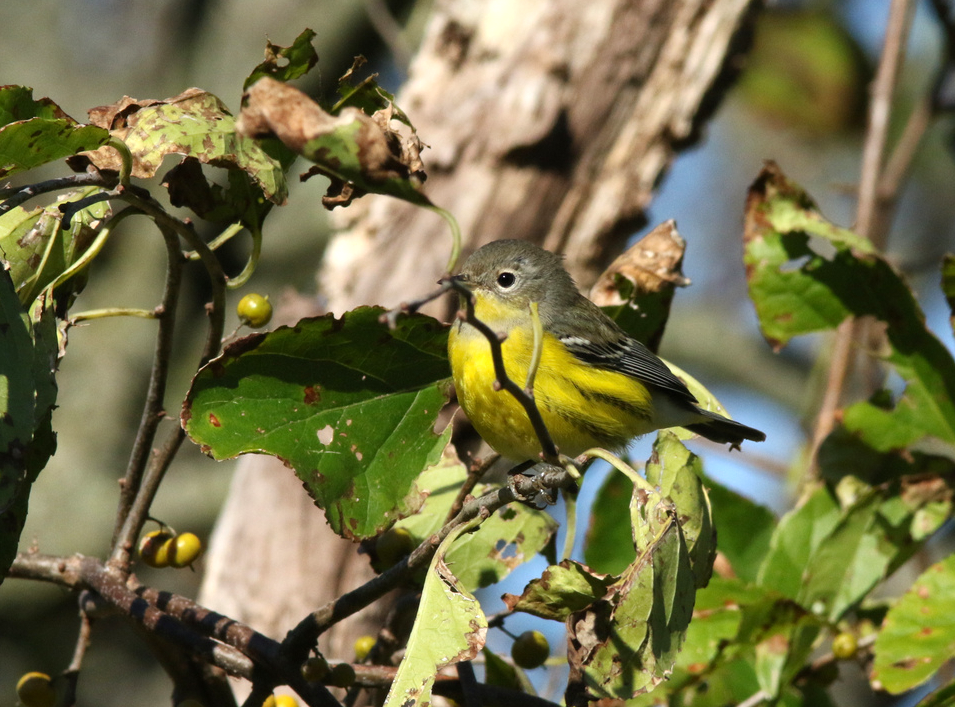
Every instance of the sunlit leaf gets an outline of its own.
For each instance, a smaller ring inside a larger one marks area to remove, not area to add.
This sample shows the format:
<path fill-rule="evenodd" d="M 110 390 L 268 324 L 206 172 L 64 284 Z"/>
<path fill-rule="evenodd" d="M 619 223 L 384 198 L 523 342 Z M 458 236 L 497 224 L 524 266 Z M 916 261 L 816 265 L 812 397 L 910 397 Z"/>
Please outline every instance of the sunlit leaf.
<path fill-rule="evenodd" d="M 487 627 L 487 621 L 478 602 L 456 578 L 440 556 L 436 554 L 425 580 L 417 617 L 396 675 L 385 701 L 385 707 L 411 707 L 430 704 L 432 687 L 438 670 L 445 666 L 475 658 L 484 646 Z"/>
<path fill-rule="evenodd" d="M 611 576 L 594 574 L 589 568 L 571 560 L 563 560 L 560 564 L 548 567 L 539 578 L 532 580 L 526 587 L 521 596 L 505 594 L 503 600 L 510 610 L 528 613 L 547 619 L 563 621 L 572 613 L 581 611 L 598 600 L 604 597 L 608 588 L 617 578 Z"/>
<path fill-rule="evenodd" d="M 293 42 L 289 47 L 282 46 L 267 42 L 265 53 L 265 60 L 254 68 L 243 84 L 243 91 L 263 76 L 269 76 L 280 81 L 289 81 L 299 78 L 304 75 L 318 63 L 319 57 L 312 43 L 317 34 L 312 29 L 305 29 Z"/>
<path fill-rule="evenodd" d="M 888 348 L 883 357 L 907 384 L 903 395 L 892 407 L 878 406 L 869 402 L 857 403 L 844 411 L 844 426 L 879 451 L 904 448 L 927 437 L 955 445 L 955 362 L 945 347 L 926 327 L 925 318 L 908 285 L 885 258 L 876 252 L 869 241 L 824 220 L 809 196 L 770 163 L 750 188 L 746 212 L 745 255 L 750 293 L 755 304 L 764 336 L 778 348 L 797 335 L 834 328 L 849 317 L 873 317 L 884 326 Z"/>
<path fill-rule="evenodd" d="M 948 557 L 925 570 L 896 605 L 889 610 L 874 646 L 875 657 L 872 678 L 890 693 L 897 694 L 910 689 L 928 680 L 955 652 L 955 596 L 951 590 L 955 583 L 955 554 Z"/>
<path fill-rule="evenodd" d="M 108 202 L 99 202 L 73 213 L 65 230 L 60 207 L 87 197 L 99 191 L 95 186 L 66 192 L 53 204 L 31 210 L 15 207 L 0 216 L 0 257 L 10 265 L 10 275 L 24 305 L 29 304 L 42 289 L 56 278 L 80 256 L 94 239 L 98 229 L 111 212 Z"/>
<path fill-rule="evenodd" d="M 498 582 L 518 566 L 529 560 L 542 550 L 557 528 L 557 522 L 547 513 L 522 504 L 511 504 L 484 521 L 478 529 L 458 539 L 447 553 L 446 562 L 455 573 L 462 585 L 472 591 Z M 416 488 L 427 497 L 419 511 L 397 522 L 395 526 L 410 531 L 416 545 L 420 544 L 443 526 L 453 503 L 466 478 L 467 473 L 452 447 L 448 447 L 441 461 L 421 474 L 415 482 Z M 479 483 L 471 494 L 479 496 L 493 487 Z"/>

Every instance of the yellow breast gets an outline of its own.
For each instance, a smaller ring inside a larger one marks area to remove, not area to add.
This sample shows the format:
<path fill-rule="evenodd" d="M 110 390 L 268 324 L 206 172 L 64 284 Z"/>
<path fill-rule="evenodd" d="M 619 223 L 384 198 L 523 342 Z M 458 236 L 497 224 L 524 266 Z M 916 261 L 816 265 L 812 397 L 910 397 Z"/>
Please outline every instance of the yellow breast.
<path fill-rule="evenodd" d="M 632 438 L 653 430 L 651 397 L 645 386 L 625 375 L 594 368 L 573 356 L 555 336 L 545 333 L 541 361 L 534 383 L 534 394 L 544 422 L 561 453 L 574 457 L 592 446 L 621 450 Z M 463 322 L 457 322 L 450 332 L 449 356 L 459 402 L 483 439 L 500 454 L 514 461 L 539 460 L 541 446 L 524 410 L 509 392 L 495 389 L 495 375 L 488 341 L 479 331 Z M 527 323 L 511 323 L 502 346 L 506 374 L 523 388 L 533 350 L 533 335 L 528 317 Z M 484 321 L 501 323 L 493 311 L 479 311 L 477 316 Z"/>

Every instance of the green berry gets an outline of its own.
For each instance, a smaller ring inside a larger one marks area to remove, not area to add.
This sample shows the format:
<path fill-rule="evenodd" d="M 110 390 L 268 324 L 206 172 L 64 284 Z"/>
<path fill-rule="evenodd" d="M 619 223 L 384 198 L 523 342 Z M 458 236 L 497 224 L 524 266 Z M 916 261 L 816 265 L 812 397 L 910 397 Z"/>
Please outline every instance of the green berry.
<path fill-rule="evenodd" d="M 139 546 L 139 555 L 143 562 L 149 566 L 159 568 L 165 567 L 169 565 L 169 542 L 173 539 L 173 535 L 168 529 L 162 528 L 162 529 L 149 532 L 142 537 Z"/>
<path fill-rule="evenodd" d="M 354 647 L 355 659 L 358 663 L 364 661 L 376 643 L 376 638 L 370 635 L 364 635 L 355 640 Z"/>
<path fill-rule="evenodd" d="M 354 669 L 349 663 L 339 663 L 332 667 L 329 672 L 325 682 L 328 685 L 343 688 L 348 688 L 355 684 L 356 674 Z"/>
<path fill-rule="evenodd" d="M 540 667 L 550 655 L 550 646 L 545 636 L 540 631 L 532 630 L 523 633 L 513 642 L 511 654 L 515 664 L 519 667 L 529 669 Z"/>
<path fill-rule="evenodd" d="M 264 327 L 271 319 L 273 311 L 272 306 L 268 298 L 256 293 L 251 293 L 244 296 L 239 302 L 237 306 L 237 315 L 242 322 L 254 328 Z"/>
<path fill-rule="evenodd" d="M 848 660 L 855 656 L 858 649 L 858 643 L 856 637 L 851 633 L 845 632 L 841 632 L 834 637 L 832 645 L 832 652 L 835 657 L 840 660 Z"/>
<path fill-rule="evenodd" d="M 48 675 L 40 672 L 28 672 L 19 679 L 16 689 L 18 698 L 23 707 L 54 707 L 56 700 L 56 692 Z"/>
<path fill-rule="evenodd" d="M 327 660 L 321 655 L 310 657 L 303 665 L 301 671 L 303 677 L 306 681 L 313 682 L 318 682 L 324 679 L 329 671 L 329 666 Z"/>
<path fill-rule="evenodd" d="M 376 553 L 378 560 L 384 568 L 390 568 L 414 549 L 414 538 L 406 528 L 395 527 L 387 531 L 376 540 Z"/>
<path fill-rule="evenodd" d="M 168 561 L 170 566 L 178 568 L 182 568 L 192 564 L 200 555 L 202 551 L 202 544 L 200 540 L 195 534 L 187 532 L 178 535 L 172 540 L 168 541 Z"/>

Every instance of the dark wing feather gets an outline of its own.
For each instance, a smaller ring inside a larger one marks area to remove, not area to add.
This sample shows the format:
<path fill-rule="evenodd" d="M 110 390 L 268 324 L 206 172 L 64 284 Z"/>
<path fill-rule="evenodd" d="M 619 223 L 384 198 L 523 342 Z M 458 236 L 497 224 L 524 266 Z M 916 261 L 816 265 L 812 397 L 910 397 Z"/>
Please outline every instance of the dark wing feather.
<path fill-rule="evenodd" d="M 699 403 L 683 382 L 673 374 L 663 362 L 638 341 L 622 334 L 620 338 L 602 343 L 596 343 L 579 336 L 563 336 L 559 339 L 576 358 L 596 367 L 625 374 L 645 383 L 670 392 L 689 405 L 696 407 Z"/>

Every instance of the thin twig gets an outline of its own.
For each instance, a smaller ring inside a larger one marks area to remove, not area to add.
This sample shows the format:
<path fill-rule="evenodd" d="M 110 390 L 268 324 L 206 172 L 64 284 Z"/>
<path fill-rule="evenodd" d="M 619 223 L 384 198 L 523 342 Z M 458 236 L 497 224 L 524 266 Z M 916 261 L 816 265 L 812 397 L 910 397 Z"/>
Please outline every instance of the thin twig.
<path fill-rule="evenodd" d="M 398 316 L 402 314 L 414 313 L 426 304 L 436 299 L 452 289 L 453 286 L 449 277 L 444 277 L 439 282 L 439 288 L 427 294 L 420 298 L 407 303 L 402 303 L 397 307 L 390 310 L 381 316 L 380 321 L 387 324 L 390 329 L 394 329 L 397 323 Z"/>
<path fill-rule="evenodd" d="M 152 445 L 161 420 L 165 415 L 164 404 L 176 319 L 176 310 L 181 289 L 183 258 L 176 235 L 163 224 L 158 224 L 166 245 L 167 255 L 166 277 L 161 302 L 157 309 L 158 328 L 154 350 L 153 362 L 145 401 L 139 425 L 122 484 L 110 554 L 110 562 L 119 568 L 125 568 L 129 560 L 129 554 L 145 519 L 145 515 L 130 520 L 130 511 L 136 502 Z"/>
<path fill-rule="evenodd" d="M 913 7 L 911 0 L 892 0 L 884 45 L 876 77 L 873 83 L 867 130 L 863 151 L 855 231 L 862 237 L 871 238 L 878 244 L 887 230 L 888 217 L 881 205 L 879 186 L 882 178 L 883 164 L 893 97 L 904 56 L 907 35 Z M 814 478 L 818 472 L 817 458 L 819 447 L 834 427 L 836 412 L 840 403 L 851 360 L 852 344 L 858 333 L 854 320 L 847 320 L 838 328 L 825 392 L 813 435 L 811 461 L 809 476 Z"/>
<path fill-rule="evenodd" d="M 88 186 L 98 186 L 110 189 L 114 188 L 119 181 L 115 179 L 106 179 L 100 172 L 90 172 L 55 178 L 29 185 L 18 187 L 9 187 L 0 189 L 0 197 L 3 201 L 0 205 L 0 216 L 32 198 L 45 193 Z"/>
<path fill-rule="evenodd" d="M 403 583 L 417 569 L 428 563 L 442 540 L 455 529 L 479 516 L 486 518 L 508 503 L 536 496 L 544 485 L 548 488 L 562 488 L 573 481 L 563 468 L 553 474 L 539 474 L 533 478 L 521 476 L 511 478 L 508 486 L 491 491 L 466 503 L 458 515 L 425 541 L 408 556 L 386 571 L 357 588 L 328 603 L 302 620 L 286 637 L 283 643 L 283 651 L 294 659 L 302 659 L 316 643 L 319 636 L 332 626 L 369 605 Z"/>
<path fill-rule="evenodd" d="M 451 521 L 461 510 L 465 501 L 470 494 L 489 468 L 501 458 L 498 453 L 492 453 L 482 460 L 470 467 L 465 481 L 452 504 L 447 516 L 445 522 Z"/>
<path fill-rule="evenodd" d="M 531 423 L 542 449 L 542 458 L 548 463 L 559 467 L 561 463 L 558 450 L 542 418 L 533 396 L 529 394 L 516 383 L 508 377 L 504 364 L 502 346 L 503 336 L 494 331 L 485 323 L 476 317 L 474 309 L 474 294 L 462 283 L 451 277 L 452 287 L 464 296 L 465 312 L 463 320 L 480 331 L 489 343 L 496 377 L 495 387 L 510 393 L 524 409 Z"/>
<path fill-rule="evenodd" d="M 200 367 L 217 355 L 220 349 L 224 327 L 227 279 L 220 263 L 216 256 L 201 239 L 195 231 L 191 223 L 177 219 L 169 214 L 160 204 L 150 197 L 142 196 L 130 190 L 123 192 L 122 198 L 152 218 L 157 224 L 162 225 L 175 232 L 194 250 L 199 254 L 200 260 L 207 272 L 211 288 L 212 302 L 207 308 L 209 315 L 209 329 L 200 362 Z"/>
<path fill-rule="evenodd" d="M 83 661 L 87 650 L 90 644 L 92 620 L 81 607 L 80 614 L 80 625 L 73 656 L 69 665 L 63 676 L 66 682 L 66 693 L 63 704 L 70 706 L 75 705 L 78 680 Z"/>
<path fill-rule="evenodd" d="M 370 23 L 383 41 L 388 47 L 392 55 L 392 59 L 402 72 L 407 73 L 412 54 L 401 34 L 401 27 L 390 11 L 386 3 L 382 0 L 364 0 L 365 11 Z"/>
<path fill-rule="evenodd" d="M 8 577 L 46 581 L 75 590 L 87 589 L 153 634 L 168 641 L 210 664 L 218 667 L 231 675 L 248 679 L 258 678 L 264 669 L 274 684 L 288 684 L 312 707 L 340 707 L 323 685 L 307 683 L 301 675 L 298 663 L 284 662 L 279 643 L 238 622 L 205 609 L 186 598 L 166 592 L 144 587 L 116 572 L 97 558 L 75 555 L 68 557 L 56 557 L 30 553 L 19 553 L 9 571 Z M 216 636 L 202 635 L 210 632 L 210 617 L 216 617 L 212 621 Z"/>

